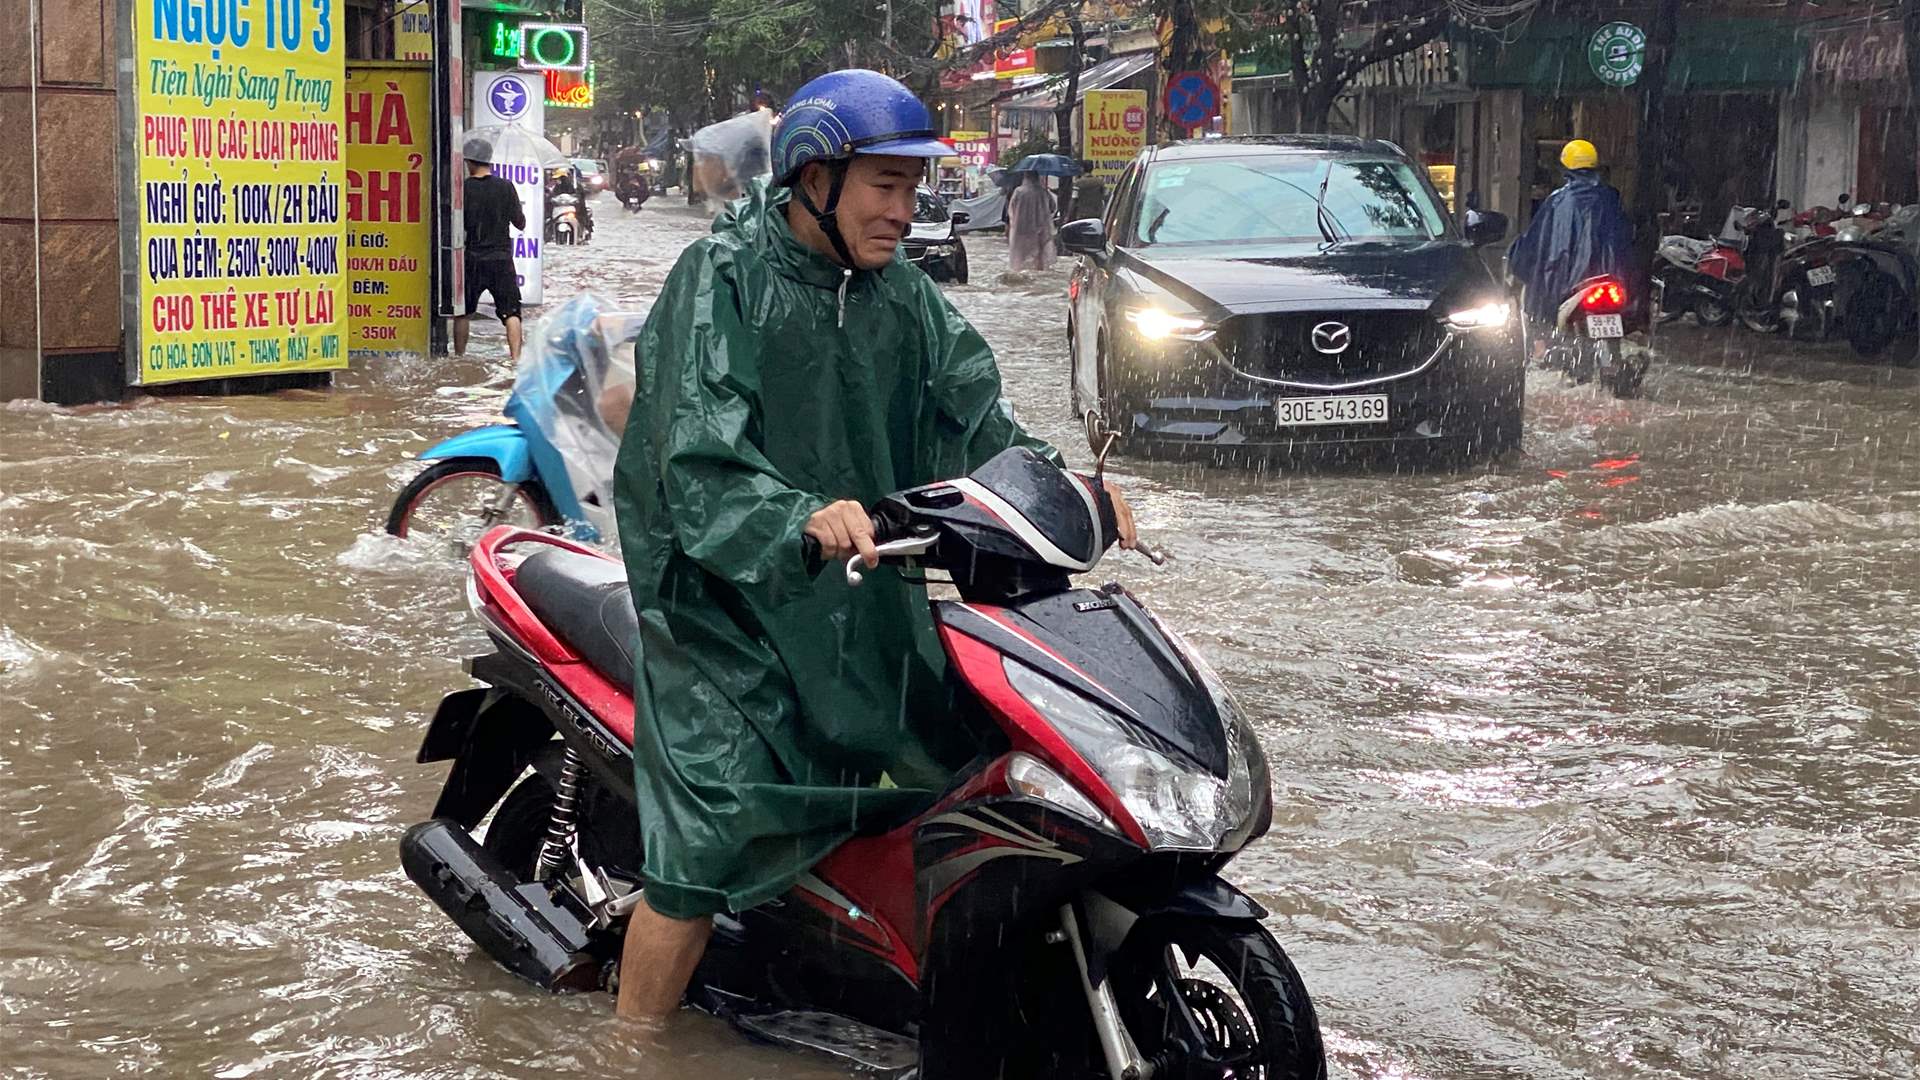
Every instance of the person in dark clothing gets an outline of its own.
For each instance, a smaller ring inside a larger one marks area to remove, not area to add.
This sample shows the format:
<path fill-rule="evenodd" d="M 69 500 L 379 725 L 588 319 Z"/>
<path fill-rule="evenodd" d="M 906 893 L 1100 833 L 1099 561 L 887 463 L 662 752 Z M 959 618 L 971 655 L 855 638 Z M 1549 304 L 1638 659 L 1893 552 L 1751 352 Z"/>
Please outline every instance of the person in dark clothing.
<path fill-rule="evenodd" d="M 1566 182 L 1543 201 L 1524 234 L 1515 242 L 1508 255 L 1509 274 L 1525 286 L 1524 312 L 1531 325 L 1553 327 L 1559 306 L 1582 280 L 1605 273 L 1628 280 L 1632 270 L 1632 228 L 1617 191 L 1599 179 L 1597 151 L 1589 141 L 1576 139 L 1568 143 L 1561 153 Z M 1535 335 L 1536 353 L 1544 348 L 1544 335 Z"/>
<path fill-rule="evenodd" d="M 469 159 L 464 191 L 466 314 L 453 318 L 453 342 L 455 356 L 464 355 L 469 335 L 469 319 L 483 293 L 491 295 L 499 319 L 506 329 L 510 359 L 517 362 L 522 348 L 521 297 L 514 263 L 511 229 L 526 230 L 524 211 L 512 182 L 493 174 L 490 163 Z"/>

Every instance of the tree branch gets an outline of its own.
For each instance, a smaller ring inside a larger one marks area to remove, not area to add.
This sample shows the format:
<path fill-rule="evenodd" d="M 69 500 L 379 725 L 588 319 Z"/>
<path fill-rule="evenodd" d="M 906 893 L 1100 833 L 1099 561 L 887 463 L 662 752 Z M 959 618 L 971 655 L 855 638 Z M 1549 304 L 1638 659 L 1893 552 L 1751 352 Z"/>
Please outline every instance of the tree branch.
<path fill-rule="evenodd" d="M 1365 69 L 1373 64 L 1417 49 L 1439 37 L 1450 24 L 1450 10 L 1443 6 L 1411 26 L 1387 26 L 1379 28 L 1367 45 L 1346 56 L 1336 73 L 1336 86 L 1342 89 Z"/>

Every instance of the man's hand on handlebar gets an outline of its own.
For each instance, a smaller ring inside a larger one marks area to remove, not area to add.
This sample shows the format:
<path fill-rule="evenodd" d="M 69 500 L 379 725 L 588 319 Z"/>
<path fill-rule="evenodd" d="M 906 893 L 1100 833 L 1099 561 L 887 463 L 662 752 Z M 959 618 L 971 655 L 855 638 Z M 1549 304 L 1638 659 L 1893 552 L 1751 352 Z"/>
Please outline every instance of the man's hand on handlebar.
<path fill-rule="evenodd" d="M 812 538 L 819 544 L 821 557 L 828 561 L 847 559 L 856 554 L 860 555 L 868 569 L 878 566 L 879 558 L 874 539 L 872 521 L 864 507 L 856 501 L 842 500 L 830 504 L 812 515 L 803 529 L 803 534 Z"/>
<path fill-rule="evenodd" d="M 1120 545 L 1124 550 L 1134 550 L 1137 546 L 1137 537 L 1133 513 L 1129 504 L 1119 489 L 1111 481 L 1101 480 L 1113 508 Z"/>

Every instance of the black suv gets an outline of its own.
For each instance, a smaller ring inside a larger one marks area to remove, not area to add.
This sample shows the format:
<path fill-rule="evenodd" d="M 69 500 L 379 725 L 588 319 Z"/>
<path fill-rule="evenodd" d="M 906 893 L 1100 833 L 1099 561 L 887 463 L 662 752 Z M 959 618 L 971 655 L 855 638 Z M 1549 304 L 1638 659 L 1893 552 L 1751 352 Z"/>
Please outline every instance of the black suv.
<path fill-rule="evenodd" d="M 1474 214 L 1463 236 L 1419 166 L 1391 143 L 1335 135 L 1216 139 L 1148 148 L 1128 166 L 1102 218 L 1070 222 L 1060 230 L 1061 247 L 1082 256 L 1070 279 L 1071 406 L 1080 418 L 1096 411 L 1133 444 L 1302 449 L 1324 446 L 1429 444 L 1491 454 L 1517 447 L 1523 430 L 1524 356 L 1509 300 L 1474 248 L 1503 238 L 1508 224 L 1501 214 Z"/>

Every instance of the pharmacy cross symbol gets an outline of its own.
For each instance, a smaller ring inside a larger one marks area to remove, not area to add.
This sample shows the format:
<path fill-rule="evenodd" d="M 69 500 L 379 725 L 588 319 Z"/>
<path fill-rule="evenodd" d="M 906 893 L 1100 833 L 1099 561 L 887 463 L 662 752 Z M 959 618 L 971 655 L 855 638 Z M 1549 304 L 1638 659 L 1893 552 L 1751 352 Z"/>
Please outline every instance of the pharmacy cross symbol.
<path fill-rule="evenodd" d="M 508 77 L 497 80 L 493 85 L 488 95 L 489 103 L 493 110 L 501 119 L 510 121 L 516 119 L 525 111 L 529 95 L 523 83 L 517 77 Z"/>

